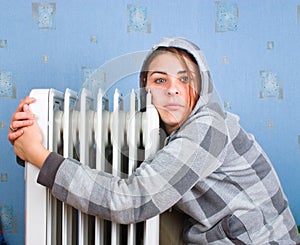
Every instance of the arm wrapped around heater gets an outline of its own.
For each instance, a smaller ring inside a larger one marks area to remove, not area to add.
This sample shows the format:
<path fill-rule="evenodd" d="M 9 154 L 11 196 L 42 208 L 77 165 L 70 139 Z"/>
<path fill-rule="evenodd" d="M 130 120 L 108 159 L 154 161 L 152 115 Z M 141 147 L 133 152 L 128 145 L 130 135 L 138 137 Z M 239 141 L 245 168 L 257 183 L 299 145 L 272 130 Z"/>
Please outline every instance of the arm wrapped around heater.
<path fill-rule="evenodd" d="M 77 208 L 86 213 L 104 218 L 119 223 L 133 223 L 145 220 L 163 212 L 171 207 L 179 201 L 185 193 L 191 189 L 198 181 L 204 178 L 212 172 L 217 169 L 222 162 L 226 151 L 227 136 L 220 133 L 220 129 L 214 127 L 213 125 L 220 127 L 221 124 L 215 123 L 211 123 L 212 117 L 204 114 L 195 118 L 185 125 L 173 136 L 171 135 L 166 141 L 166 146 L 161 150 L 147 159 L 128 178 L 123 179 L 104 172 L 95 170 L 88 167 L 73 159 L 66 159 L 62 161 L 62 158 L 54 153 L 51 154 L 40 171 L 39 182 L 51 188 L 55 197 Z M 53 169 L 53 165 L 61 165 L 57 169 L 57 174 Z M 49 182 L 49 178 L 55 178 L 55 181 Z M 210 147 L 213 140 L 214 142 L 214 147 Z"/>

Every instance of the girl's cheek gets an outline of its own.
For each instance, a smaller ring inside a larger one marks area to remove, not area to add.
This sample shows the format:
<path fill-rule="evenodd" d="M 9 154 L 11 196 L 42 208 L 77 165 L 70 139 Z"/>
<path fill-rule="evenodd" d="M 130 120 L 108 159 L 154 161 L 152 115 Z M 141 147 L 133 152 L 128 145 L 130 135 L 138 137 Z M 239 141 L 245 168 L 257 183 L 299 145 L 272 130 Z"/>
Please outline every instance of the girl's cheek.
<path fill-rule="evenodd" d="M 151 93 L 152 97 L 158 97 L 162 96 L 163 92 L 163 89 L 158 88 L 154 87 L 149 87 L 149 89 Z"/>

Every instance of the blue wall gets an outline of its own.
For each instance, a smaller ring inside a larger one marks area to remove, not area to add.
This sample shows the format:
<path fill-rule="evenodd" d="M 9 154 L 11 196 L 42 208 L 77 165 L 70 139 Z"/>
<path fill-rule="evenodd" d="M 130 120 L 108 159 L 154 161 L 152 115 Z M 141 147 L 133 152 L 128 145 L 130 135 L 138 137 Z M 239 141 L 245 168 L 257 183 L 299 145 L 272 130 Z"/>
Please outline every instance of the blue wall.
<path fill-rule="evenodd" d="M 130 1 L 79 0 L 67 1 L 57 0 L 44 5 L 40 2 L 33 3 L 25 0 L 0 0 L 0 152 L 0 213 L 3 224 L 4 234 L 9 244 L 22 244 L 24 240 L 24 169 L 16 165 L 13 149 L 6 140 L 10 117 L 20 99 L 26 96 L 32 88 L 55 88 L 61 91 L 68 87 L 79 92 L 85 77 L 85 72 L 90 69 L 95 69 L 107 61 L 127 53 L 148 49 L 163 36 L 184 36 L 194 41 L 204 50 L 215 82 L 227 109 L 240 115 L 242 125 L 256 137 L 270 157 L 277 171 L 289 200 L 291 208 L 298 225 L 300 224 L 300 137 L 299 95 L 300 91 L 299 55 L 300 51 L 300 0 L 289 1 L 285 0 L 256 0 L 214 1 L 210 0 Z M 133 18 L 135 13 L 139 13 L 140 19 Z"/>

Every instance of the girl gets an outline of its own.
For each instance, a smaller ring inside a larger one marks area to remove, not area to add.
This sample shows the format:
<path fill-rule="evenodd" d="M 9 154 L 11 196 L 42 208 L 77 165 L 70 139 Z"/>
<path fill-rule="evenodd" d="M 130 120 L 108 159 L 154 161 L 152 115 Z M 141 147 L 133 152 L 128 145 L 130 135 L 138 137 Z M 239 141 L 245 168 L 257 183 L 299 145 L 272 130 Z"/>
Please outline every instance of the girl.
<path fill-rule="evenodd" d="M 164 40 L 153 48 L 145 60 L 140 74 L 141 94 L 141 103 L 144 107 L 144 92 L 150 89 L 153 103 L 159 114 L 162 128 L 166 131 L 167 137 L 161 150 L 144 161 L 136 171 L 125 180 L 100 171 L 93 170 L 73 159 L 66 159 L 56 153 L 50 152 L 42 146 L 42 136 L 28 105 L 34 102 L 33 97 L 22 100 L 11 120 L 8 138 L 13 145 L 16 155 L 40 168 L 38 182 L 51 189 L 55 197 L 89 214 L 100 216 L 118 223 L 132 223 L 142 221 L 162 213 L 172 207 L 176 208 L 187 216 L 183 237 L 188 244 L 299 244 L 300 241 L 294 219 L 276 173 L 269 159 L 251 134 L 247 133 L 239 124 L 237 116 L 223 111 L 217 95 L 203 54 L 196 45 L 182 38 L 169 38 Z M 79 189 L 76 183 L 80 183 Z"/>

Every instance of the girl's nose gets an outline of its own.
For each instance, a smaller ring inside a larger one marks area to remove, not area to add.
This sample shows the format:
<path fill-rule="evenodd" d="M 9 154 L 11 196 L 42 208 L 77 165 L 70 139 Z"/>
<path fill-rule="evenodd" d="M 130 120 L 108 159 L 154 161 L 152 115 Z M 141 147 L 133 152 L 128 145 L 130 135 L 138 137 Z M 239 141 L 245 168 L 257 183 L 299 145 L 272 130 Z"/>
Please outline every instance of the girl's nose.
<path fill-rule="evenodd" d="M 167 89 L 167 93 L 169 96 L 174 95 L 178 95 L 180 91 L 179 90 L 178 88 L 176 79 L 172 79 L 169 83 L 166 89 Z"/>
<path fill-rule="evenodd" d="M 179 91 L 172 89 L 168 89 L 167 91 L 168 95 L 178 95 L 179 93 Z"/>

